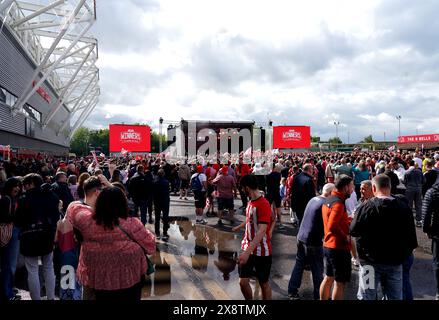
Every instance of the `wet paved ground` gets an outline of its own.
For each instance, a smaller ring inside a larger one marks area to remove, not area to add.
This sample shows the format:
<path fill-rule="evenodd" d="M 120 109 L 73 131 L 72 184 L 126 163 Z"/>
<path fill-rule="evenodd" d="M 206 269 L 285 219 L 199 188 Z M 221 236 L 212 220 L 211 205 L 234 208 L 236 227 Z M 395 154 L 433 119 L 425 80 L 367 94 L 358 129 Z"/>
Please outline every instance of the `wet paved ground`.
<path fill-rule="evenodd" d="M 208 225 L 197 225 L 193 223 L 195 218 L 193 200 L 180 200 L 172 195 L 170 215 L 172 220 L 169 232 L 170 237 L 168 242 L 158 241 L 157 246 L 158 250 L 153 259 L 156 271 L 149 280 L 142 293 L 142 299 L 180 299 L 239 300 L 243 299 L 238 283 L 239 279 L 236 258 L 239 253 L 243 231 L 236 233 L 231 232 L 232 226 L 226 221 L 222 227 L 217 225 L 218 218 L 207 218 Z M 282 217 L 285 229 L 275 229 L 273 237 L 273 262 L 271 274 L 271 284 L 273 292 L 273 299 L 287 299 L 287 289 L 290 276 L 294 263 L 296 251 L 296 230 L 289 221 L 289 214 L 285 211 Z M 418 241 L 420 245 L 415 254 L 415 260 L 411 273 L 412 284 L 415 299 L 434 299 L 435 288 L 431 265 L 430 242 L 418 228 Z M 312 299 L 312 280 L 310 272 L 305 271 L 300 292 L 303 299 Z M 351 281 L 347 288 L 346 299 L 356 299 L 356 294 L 358 282 L 358 272 L 354 268 Z M 21 280 L 20 293 L 24 299 L 29 299 L 23 272 L 19 272 L 18 276 Z M 252 280 L 251 285 L 254 290 L 256 299 L 260 299 L 260 290 L 256 282 Z M 235 225 L 244 220 L 244 216 L 237 211 Z M 241 200 L 235 200 L 236 209 L 241 204 Z M 153 225 L 146 226 L 153 231 Z"/>

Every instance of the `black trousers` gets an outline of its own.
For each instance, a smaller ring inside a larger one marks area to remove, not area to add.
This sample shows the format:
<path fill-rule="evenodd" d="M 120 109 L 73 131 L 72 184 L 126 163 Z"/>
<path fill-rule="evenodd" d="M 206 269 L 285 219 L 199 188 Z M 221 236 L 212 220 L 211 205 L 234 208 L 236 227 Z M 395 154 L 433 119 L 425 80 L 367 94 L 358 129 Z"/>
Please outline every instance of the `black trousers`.
<path fill-rule="evenodd" d="M 435 277 L 436 283 L 436 294 L 439 294 L 439 239 L 433 239 L 432 241 L 432 245 L 433 265 L 433 269 Z"/>
<path fill-rule="evenodd" d="M 169 202 L 167 203 L 155 203 L 155 230 L 156 236 L 160 236 L 160 218 L 162 215 L 163 227 L 163 235 L 167 235 L 167 234 L 169 227 L 169 209 L 170 205 Z"/>
<path fill-rule="evenodd" d="M 139 283 L 130 288 L 117 290 L 94 290 L 95 294 L 96 300 L 109 301 L 140 301 L 142 292 L 142 284 L 140 281 Z"/>
<path fill-rule="evenodd" d="M 248 203 L 248 199 L 246 194 L 242 188 L 243 187 L 239 186 L 239 191 L 242 202 L 243 207 L 245 207 L 246 208 Z"/>

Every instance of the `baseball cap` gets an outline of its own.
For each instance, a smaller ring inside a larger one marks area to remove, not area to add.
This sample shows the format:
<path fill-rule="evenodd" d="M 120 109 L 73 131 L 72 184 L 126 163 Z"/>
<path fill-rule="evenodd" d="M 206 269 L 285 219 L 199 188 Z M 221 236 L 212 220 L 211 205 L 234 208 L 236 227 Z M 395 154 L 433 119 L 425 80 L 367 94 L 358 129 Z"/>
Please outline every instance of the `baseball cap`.
<path fill-rule="evenodd" d="M 203 168 L 200 164 L 198 167 L 197 165 L 197 173 L 202 173 L 203 172 Z"/>

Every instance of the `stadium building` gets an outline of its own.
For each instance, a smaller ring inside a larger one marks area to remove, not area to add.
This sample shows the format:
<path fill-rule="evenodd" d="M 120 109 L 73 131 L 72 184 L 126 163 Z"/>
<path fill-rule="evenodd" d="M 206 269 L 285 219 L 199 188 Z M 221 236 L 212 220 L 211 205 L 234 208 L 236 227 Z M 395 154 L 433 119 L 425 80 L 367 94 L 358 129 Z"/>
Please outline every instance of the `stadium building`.
<path fill-rule="evenodd" d="M 30 1 L 0 0 L 0 145 L 10 145 L 15 155 L 27 155 L 41 153 L 64 155 L 68 153 L 70 141 L 74 131 L 79 128 L 98 103 L 99 92 L 99 69 L 95 66 L 98 56 L 98 41 L 87 34 L 96 20 L 96 3 L 92 0 L 48 0 Z"/>

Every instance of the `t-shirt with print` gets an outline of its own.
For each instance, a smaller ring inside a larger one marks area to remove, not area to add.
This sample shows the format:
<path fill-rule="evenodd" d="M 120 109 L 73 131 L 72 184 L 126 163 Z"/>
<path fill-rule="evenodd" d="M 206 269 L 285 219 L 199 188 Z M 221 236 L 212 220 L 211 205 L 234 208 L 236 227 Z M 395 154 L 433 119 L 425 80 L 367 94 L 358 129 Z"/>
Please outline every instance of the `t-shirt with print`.
<path fill-rule="evenodd" d="M 272 249 L 271 240 L 269 232 L 271 227 L 271 208 L 269 202 L 262 196 L 257 199 L 249 201 L 246 210 L 246 225 L 244 238 L 242 242 L 242 250 L 246 250 L 250 245 L 251 241 L 253 240 L 257 233 L 258 228 L 258 224 L 267 224 L 266 232 L 264 236 L 261 241 L 251 254 L 258 256 L 272 256 Z"/>

